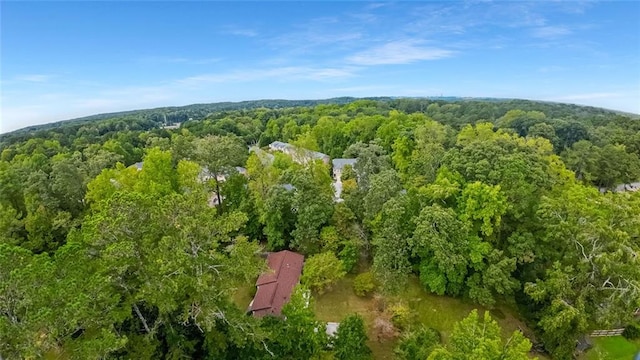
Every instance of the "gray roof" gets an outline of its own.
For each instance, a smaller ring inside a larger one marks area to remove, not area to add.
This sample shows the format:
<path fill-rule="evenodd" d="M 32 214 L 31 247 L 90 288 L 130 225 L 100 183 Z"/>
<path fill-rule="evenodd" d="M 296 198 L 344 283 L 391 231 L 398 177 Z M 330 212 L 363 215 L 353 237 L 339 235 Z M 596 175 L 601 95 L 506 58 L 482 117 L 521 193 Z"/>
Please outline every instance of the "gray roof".
<path fill-rule="evenodd" d="M 292 191 L 296 189 L 292 184 L 286 183 L 288 184 L 284 184 L 280 185 L 283 186 L 281 187 L 288 191 Z"/>
<path fill-rule="evenodd" d="M 293 150 L 297 148 L 296 146 L 288 143 L 286 143 L 279 141 L 273 141 L 269 146 L 269 147 L 280 151 L 285 151 L 283 150 L 288 149 Z M 321 159 L 319 160 L 327 159 L 330 157 L 329 156 L 323 153 L 306 149 L 301 149 L 304 151 L 305 155 L 309 156 L 315 159 Z"/>
<path fill-rule="evenodd" d="M 334 169 L 341 169 L 345 166 L 347 165 L 351 165 L 353 167 L 357 161 L 357 159 L 353 158 L 338 158 L 332 160 L 332 164 Z"/>
<path fill-rule="evenodd" d="M 143 162 L 137 162 L 133 165 L 139 170 L 142 170 L 143 166 Z"/>
<path fill-rule="evenodd" d="M 270 163 L 274 161 L 275 157 L 274 155 L 263 150 L 255 146 L 251 146 L 250 148 L 249 146 L 249 152 L 254 152 L 259 158 L 263 164 Z"/>
<path fill-rule="evenodd" d="M 311 151 L 309 150 L 310 155 L 316 159 L 321 159 L 321 160 L 326 158 L 327 159 L 330 157 L 326 154 L 314 151 Z"/>
<path fill-rule="evenodd" d="M 268 146 L 271 147 L 279 149 L 292 148 L 293 148 L 293 145 L 286 143 L 278 141 L 274 141 Z"/>

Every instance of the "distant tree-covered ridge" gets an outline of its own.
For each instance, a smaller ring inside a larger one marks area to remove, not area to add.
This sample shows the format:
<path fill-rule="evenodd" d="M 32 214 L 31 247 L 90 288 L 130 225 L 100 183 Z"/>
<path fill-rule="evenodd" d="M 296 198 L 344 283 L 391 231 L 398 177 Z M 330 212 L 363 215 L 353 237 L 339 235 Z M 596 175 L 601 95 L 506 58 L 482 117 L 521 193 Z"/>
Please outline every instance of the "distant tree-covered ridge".
<path fill-rule="evenodd" d="M 640 191 L 611 191 L 619 184 L 640 181 L 640 121 L 611 111 L 578 106 L 516 100 L 342 99 L 310 104 L 285 102 L 230 104 L 241 108 L 209 110 L 202 104 L 202 113 L 167 114 L 157 110 L 65 123 L 3 135 L 0 144 L 0 355 L 6 359 L 41 358 L 190 358 L 235 359 L 368 358 L 366 323 L 357 316 L 349 317 L 335 339 L 328 339 L 313 311 L 313 296 L 330 290 L 346 274 L 367 271 L 371 290 L 392 297 L 413 277 L 430 293 L 459 298 L 489 308 L 506 303 L 512 305 L 535 331 L 538 343 L 555 359 L 571 359 L 577 339 L 590 331 L 628 324 L 640 302 Z M 407 358 L 413 354 L 436 359 L 472 353 L 475 358 L 525 358 L 531 344 L 518 332 L 503 346 L 498 325 L 488 317 L 474 313 L 455 327 L 451 341 L 442 343 L 434 330 L 409 326 L 408 315 L 400 305 L 389 321 L 380 325 L 402 340 L 396 353 Z M 302 287 L 294 293 L 281 318 L 252 318 L 231 300 L 238 286 L 252 286 L 265 265 L 261 252 L 290 249 L 304 254 L 310 267 L 302 272 Z M 330 162 L 300 160 L 267 147 L 275 140 L 338 158 L 357 159 L 340 177 L 341 198 L 336 200 Z M 480 341 L 469 341 L 469 335 L 480 328 L 491 329 Z M 162 128 L 171 122 L 182 122 L 178 128 Z"/>

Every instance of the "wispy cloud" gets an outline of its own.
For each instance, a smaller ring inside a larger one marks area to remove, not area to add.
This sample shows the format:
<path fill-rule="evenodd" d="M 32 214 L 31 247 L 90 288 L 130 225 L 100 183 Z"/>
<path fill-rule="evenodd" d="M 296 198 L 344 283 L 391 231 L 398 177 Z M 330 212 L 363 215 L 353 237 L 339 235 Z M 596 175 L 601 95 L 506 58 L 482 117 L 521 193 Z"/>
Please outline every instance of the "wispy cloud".
<path fill-rule="evenodd" d="M 255 37 L 259 35 L 259 32 L 255 30 L 250 28 L 231 25 L 227 25 L 222 27 L 221 33 L 224 34 L 239 36 L 246 37 Z"/>
<path fill-rule="evenodd" d="M 454 51 L 438 48 L 421 46 L 416 40 L 402 40 L 400 41 L 395 41 L 360 52 L 348 57 L 346 61 L 352 64 L 365 66 L 378 65 L 403 64 L 413 63 L 419 61 L 434 60 L 451 57 L 456 53 Z"/>
<path fill-rule="evenodd" d="M 329 89 L 328 92 L 341 93 L 346 93 L 351 94 L 355 93 L 378 92 L 382 90 L 390 90 L 396 87 L 391 86 L 371 85 L 365 85 L 363 86 L 354 86 L 338 88 Z"/>
<path fill-rule="evenodd" d="M 304 51 L 316 47 L 321 47 L 325 50 L 331 50 L 331 47 L 339 46 L 343 44 L 350 45 L 363 38 L 363 34 L 357 31 L 341 29 L 340 30 L 332 29 L 309 28 L 302 31 L 293 31 L 289 33 L 283 34 L 269 42 L 275 46 L 291 51 Z"/>
<path fill-rule="evenodd" d="M 23 75 L 19 75 L 15 77 L 15 81 L 32 82 L 41 83 L 50 81 L 51 79 L 55 77 L 55 75 L 45 74 L 25 74 Z"/>
<path fill-rule="evenodd" d="M 552 65 L 548 66 L 539 67 L 538 72 L 543 73 L 549 73 L 563 71 L 567 70 L 566 67 L 559 66 L 555 65 Z"/>
<path fill-rule="evenodd" d="M 266 69 L 240 70 L 222 73 L 204 74 L 185 78 L 176 81 L 176 84 L 188 86 L 197 86 L 215 83 L 238 82 L 247 82 L 274 79 L 278 81 L 287 81 L 304 80 L 323 81 L 350 77 L 354 76 L 358 69 L 355 67 L 317 67 L 295 66 L 289 66 L 287 67 L 278 67 Z"/>
<path fill-rule="evenodd" d="M 138 61 L 142 63 L 149 64 L 174 64 L 197 65 L 205 65 L 219 62 L 223 59 L 218 57 L 202 58 L 192 58 L 177 56 L 151 56 L 140 58 Z"/>
<path fill-rule="evenodd" d="M 552 38 L 556 38 L 571 34 L 572 32 L 570 29 L 564 26 L 542 26 L 544 27 L 539 27 L 532 30 L 532 37 L 547 39 Z"/>

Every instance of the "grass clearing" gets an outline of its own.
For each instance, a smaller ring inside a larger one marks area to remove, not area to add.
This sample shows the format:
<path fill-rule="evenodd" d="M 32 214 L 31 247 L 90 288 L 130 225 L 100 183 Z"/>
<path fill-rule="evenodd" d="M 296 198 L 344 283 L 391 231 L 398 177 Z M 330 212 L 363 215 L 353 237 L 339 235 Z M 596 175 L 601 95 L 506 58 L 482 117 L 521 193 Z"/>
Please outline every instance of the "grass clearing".
<path fill-rule="evenodd" d="M 611 337 L 595 337 L 591 338 L 594 347 L 588 351 L 582 358 L 588 360 L 632 360 L 636 354 L 640 351 L 640 340 L 630 341 L 621 336 L 615 336 Z"/>
<path fill-rule="evenodd" d="M 353 285 L 354 275 L 348 275 L 323 294 L 314 294 L 315 302 L 315 314 L 319 320 L 327 322 L 339 322 L 348 315 L 355 313 L 360 314 L 364 319 L 368 328 L 369 345 L 376 359 L 393 359 L 393 351 L 396 341 L 377 341 L 373 327 L 373 323 L 376 316 L 375 306 L 372 297 L 363 298 L 356 295 L 353 291 Z"/>
<path fill-rule="evenodd" d="M 349 275 L 337 283 L 332 289 L 321 295 L 315 294 L 315 313 L 319 320 L 326 321 L 339 322 L 346 316 L 353 313 L 359 313 L 366 321 L 369 331 L 369 344 L 374 354 L 376 359 L 393 359 L 393 349 L 396 343 L 395 339 L 377 341 L 373 327 L 373 323 L 378 313 L 375 308 L 376 304 L 372 297 L 362 298 L 355 295 L 352 288 L 355 275 Z M 416 313 L 417 321 L 425 325 L 438 330 L 446 342 L 453 328 L 453 324 L 467 316 L 471 310 L 476 309 L 482 314 L 486 308 L 454 298 L 443 296 L 438 296 L 427 292 L 419 283 L 417 279 L 412 277 L 404 291 L 396 296 L 386 299 L 388 304 L 399 302 L 405 304 Z M 511 310 L 505 307 L 497 307 L 492 313 L 492 317 L 499 323 L 503 330 L 503 337 L 507 337 L 514 331 L 520 329 L 529 337 L 532 333 L 525 324 L 516 317 Z"/>

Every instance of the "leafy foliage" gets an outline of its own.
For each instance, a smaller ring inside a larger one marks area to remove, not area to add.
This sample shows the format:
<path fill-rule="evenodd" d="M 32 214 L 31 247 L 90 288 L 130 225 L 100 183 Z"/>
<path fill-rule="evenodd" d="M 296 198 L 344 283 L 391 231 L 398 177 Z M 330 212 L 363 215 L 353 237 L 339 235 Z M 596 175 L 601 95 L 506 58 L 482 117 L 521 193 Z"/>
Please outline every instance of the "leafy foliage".
<path fill-rule="evenodd" d="M 373 277 L 385 293 L 399 290 L 413 272 L 432 293 L 463 297 L 489 307 L 500 301 L 516 303 L 554 358 L 570 358 L 577 338 L 592 329 L 631 323 L 633 310 L 640 306 L 640 242 L 640 193 L 623 191 L 640 178 L 640 124 L 637 119 L 595 108 L 515 100 L 407 99 L 338 99 L 323 101 L 267 101 L 209 104 L 102 115 L 26 129 L 0 136 L 0 355 L 9 358 L 38 358 L 54 354 L 71 358 L 316 358 L 331 355 L 321 326 L 306 303 L 312 299 L 302 293 L 292 296 L 286 322 L 276 318 L 256 319 L 242 315 L 229 299 L 238 285 L 252 283 L 264 265 L 257 252 L 293 249 L 308 256 L 303 281 L 318 290 L 357 267 L 371 265 L 371 274 L 359 276 L 356 289 L 370 290 Z M 527 342 L 514 335 L 506 348 L 494 336 L 496 327 L 487 319 L 466 320 L 448 346 L 440 346 L 430 355 L 439 358 L 478 356 L 519 358 Z M 355 168 L 343 170 L 343 202 L 335 202 L 328 166 L 320 162 L 299 163 L 290 156 L 247 145 L 264 146 L 278 139 L 337 157 L 358 158 Z M 415 338 L 431 345 L 432 333 L 406 326 L 414 340 L 406 340 L 404 357 L 425 357 L 431 346 L 415 347 Z M 467 329 L 479 330 L 479 323 L 488 330 L 473 343 Z M 161 128 L 166 123 L 183 122 L 178 129 Z M 246 167 L 246 176 L 235 167 Z"/>
<path fill-rule="evenodd" d="M 340 260 L 331 252 L 326 252 L 310 256 L 305 262 L 304 271 L 301 278 L 301 282 L 310 288 L 317 291 L 322 291 L 329 287 L 338 280 L 342 278 L 346 273 Z"/>
<path fill-rule="evenodd" d="M 342 320 L 340 324 L 333 340 L 333 347 L 335 351 L 335 358 L 341 360 L 359 360 L 372 359 L 372 352 L 366 344 L 367 336 L 363 318 L 355 313 L 355 315 L 351 315 Z"/>
<path fill-rule="evenodd" d="M 356 276 L 354 280 L 353 287 L 355 294 L 362 297 L 366 296 L 370 294 L 375 290 L 376 286 L 374 276 L 372 272 L 365 272 Z"/>
<path fill-rule="evenodd" d="M 489 313 L 485 312 L 484 316 L 481 320 L 478 315 L 477 310 L 473 310 L 467 317 L 455 325 L 449 343 L 445 346 L 437 346 L 431 353 L 428 358 L 430 360 L 463 359 L 493 359 L 524 360 L 529 359 L 528 353 L 531 347 L 530 341 L 523 336 L 519 331 L 514 332 L 505 343 L 501 338 L 500 327 L 494 320 L 490 318 Z"/>
<path fill-rule="evenodd" d="M 403 333 L 394 351 L 397 358 L 402 360 L 427 359 L 429 355 L 433 350 L 435 346 L 439 344 L 441 340 L 440 335 L 437 330 L 421 326 L 419 328 Z"/>
<path fill-rule="evenodd" d="M 631 340 L 640 338 L 640 325 L 638 322 L 634 322 L 626 326 L 622 334 L 626 339 L 630 339 Z"/>

